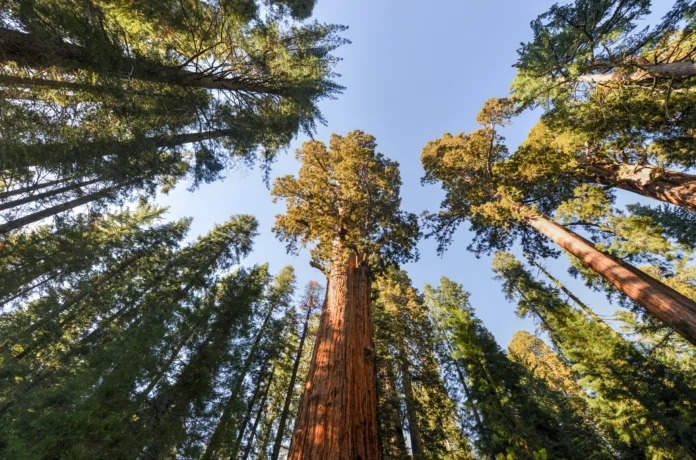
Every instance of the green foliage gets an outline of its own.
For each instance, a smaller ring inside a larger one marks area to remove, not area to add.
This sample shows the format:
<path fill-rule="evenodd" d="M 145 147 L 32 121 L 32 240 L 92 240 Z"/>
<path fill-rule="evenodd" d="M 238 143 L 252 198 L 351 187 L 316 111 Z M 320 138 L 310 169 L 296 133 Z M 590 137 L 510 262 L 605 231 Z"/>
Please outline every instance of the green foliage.
<path fill-rule="evenodd" d="M 416 424 L 422 444 L 422 458 L 448 458 L 465 459 L 472 458 L 468 441 L 457 428 L 456 406 L 450 398 L 441 376 L 441 370 L 433 351 L 436 339 L 432 332 L 427 310 L 422 298 L 412 286 L 407 274 L 403 271 L 390 269 L 377 279 L 373 287 L 376 299 L 373 304 L 379 399 L 380 428 L 383 458 L 402 458 L 406 455 L 403 430 Z M 403 414 L 402 406 L 407 408 Z"/>
<path fill-rule="evenodd" d="M 296 251 L 301 247 L 311 246 L 312 262 L 327 272 L 329 262 L 339 263 L 336 250 L 349 251 L 356 255 L 360 264 L 368 264 L 377 269 L 383 264 L 397 264 L 418 258 L 415 244 L 420 235 L 417 217 L 400 209 L 401 199 L 399 195 L 401 182 L 397 163 L 376 152 L 375 138 L 360 131 L 352 131 L 344 137 L 334 134 L 328 147 L 320 141 L 306 142 L 295 154 L 301 165 L 298 177 L 284 176 L 275 180 L 271 192 L 275 201 L 281 199 L 286 201 L 286 214 L 276 216 L 274 231 L 281 240 L 287 242 L 288 251 Z"/>
<path fill-rule="evenodd" d="M 611 443 L 612 449 L 625 458 L 640 456 L 651 458 L 680 458 L 685 455 L 693 455 L 692 412 L 690 401 L 695 391 L 690 376 L 678 368 L 668 367 L 652 356 L 645 356 L 633 345 L 610 329 L 605 323 L 589 318 L 563 301 L 557 290 L 535 279 L 529 271 L 509 253 L 498 253 L 494 260 L 494 270 L 502 282 L 506 296 L 517 303 L 519 315 L 532 315 L 539 321 L 559 352 L 572 368 L 573 373 L 584 390 L 581 394 L 589 408 L 588 416 L 593 418 L 602 435 Z"/>
<path fill-rule="evenodd" d="M 543 380 L 537 378 L 518 363 L 508 358 L 499 347 L 492 336 L 475 316 L 473 310 L 468 304 L 468 296 L 457 283 L 444 279 L 442 286 L 429 292 L 429 306 L 437 324 L 443 324 L 450 332 L 454 346 L 453 357 L 463 365 L 469 382 L 469 394 L 473 405 L 480 414 L 482 422 L 478 427 L 476 446 L 479 453 L 490 458 L 611 458 L 599 438 L 574 410 L 562 394 L 549 388 Z"/>

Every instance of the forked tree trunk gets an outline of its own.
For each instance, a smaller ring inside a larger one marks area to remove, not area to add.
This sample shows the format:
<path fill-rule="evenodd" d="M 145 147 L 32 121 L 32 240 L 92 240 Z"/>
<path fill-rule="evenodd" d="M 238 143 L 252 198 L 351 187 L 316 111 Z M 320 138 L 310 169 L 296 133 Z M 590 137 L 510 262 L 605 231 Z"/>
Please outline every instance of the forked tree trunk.
<path fill-rule="evenodd" d="M 685 208 L 696 213 L 696 176 L 670 170 L 658 171 L 655 167 L 648 165 L 627 165 L 607 163 L 597 164 L 588 165 L 586 170 L 599 184 L 609 185 L 647 197 Z"/>
<path fill-rule="evenodd" d="M 597 250 L 593 244 L 584 238 L 538 214 L 525 216 L 524 221 L 531 226 L 587 265 L 620 291 L 643 307 L 658 320 L 673 328 L 688 341 L 696 346 L 696 303 L 658 280 L 651 277 L 628 263 Z"/>
<path fill-rule="evenodd" d="M 412 385 L 408 360 L 406 356 L 406 352 L 403 346 L 399 350 L 399 356 L 398 356 L 405 399 L 409 430 L 411 448 L 414 460 L 425 458 L 420 434 L 415 397 Z"/>
<path fill-rule="evenodd" d="M 351 256 L 347 264 L 333 264 L 328 282 L 326 305 L 321 317 L 308 377 L 288 455 L 288 460 L 375 460 L 380 458 L 378 435 L 376 383 L 374 365 L 374 349 L 372 337 L 371 276 L 367 267 L 357 264 L 356 256 Z"/>

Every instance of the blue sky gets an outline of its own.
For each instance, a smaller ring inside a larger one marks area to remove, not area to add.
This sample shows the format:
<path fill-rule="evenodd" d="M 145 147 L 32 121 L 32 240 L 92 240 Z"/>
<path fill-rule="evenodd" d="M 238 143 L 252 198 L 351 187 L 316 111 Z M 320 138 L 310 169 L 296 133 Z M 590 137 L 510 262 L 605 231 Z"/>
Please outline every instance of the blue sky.
<path fill-rule="evenodd" d="M 336 71 L 343 76 L 338 81 L 348 89 L 336 100 L 325 101 L 321 107 L 329 124 L 318 128 L 315 138 L 326 142 L 332 132 L 343 134 L 358 128 L 376 137 L 380 151 L 401 164 L 403 208 L 419 214 L 425 210 L 437 210 L 443 195 L 437 186 L 420 186 L 422 172 L 419 159 L 422 146 L 446 132 L 456 133 L 477 129 L 475 117 L 486 98 L 506 96 L 515 73 L 513 68 L 519 43 L 531 38 L 529 23 L 553 4 L 553 0 L 433 0 L 428 2 L 407 0 L 319 0 L 314 15 L 319 21 L 349 25 L 346 36 L 353 42 L 337 52 L 343 59 Z M 275 215 L 284 211 L 283 203 L 274 204 L 258 170 L 231 171 L 224 181 L 203 186 L 191 194 L 184 183 L 167 196 L 161 197 L 160 202 L 170 207 L 170 218 L 194 217 L 191 236 L 204 233 L 233 214 L 246 213 L 255 215 L 260 223 L 261 234 L 257 239 L 254 253 L 246 260 L 246 264 L 269 262 L 274 273 L 286 265 L 295 266 L 299 288 L 312 279 L 323 281 L 319 272 L 309 266 L 309 253 L 303 250 L 297 257 L 286 254 L 284 245 L 275 239 L 271 231 Z M 465 285 L 479 316 L 494 334 L 501 346 L 506 347 L 513 333 L 520 329 L 534 330 L 533 322 L 517 318 L 512 304 L 505 300 L 498 282 L 493 279 L 489 258 L 477 259 L 465 250 L 471 235 L 462 227 L 443 258 L 436 254 L 434 240 L 420 242 L 420 261 L 404 266 L 418 289 L 425 283 L 437 285 L 442 275 Z M 608 305 L 603 295 L 590 292 L 566 274 L 567 262 L 562 260 L 547 263 L 552 271 L 601 314 L 611 314 L 616 308 Z M 519 144 L 536 121 L 538 113 L 526 113 L 504 132 L 511 150 Z M 294 150 L 307 138 L 301 135 L 273 167 L 272 176 L 296 173 L 299 166 L 294 157 Z M 660 16 L 672 5 L 672 0 L 654 1 L 654 12 Z M 635 197 L 623 195 L 620 201 L 636 202 Z"/>

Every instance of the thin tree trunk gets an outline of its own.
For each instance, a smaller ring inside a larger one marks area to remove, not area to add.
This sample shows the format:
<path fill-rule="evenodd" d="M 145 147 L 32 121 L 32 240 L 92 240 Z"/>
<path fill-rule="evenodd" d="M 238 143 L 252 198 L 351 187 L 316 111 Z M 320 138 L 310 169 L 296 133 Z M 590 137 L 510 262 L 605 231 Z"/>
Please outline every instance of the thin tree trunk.
<path fill-rule="evenodd" d="M 620 335 L 603 320 L 588 306 L 577 297 L 558 280 L 554 277 L 540 264 L 527 256 L 527 260 L 541 271 L 545 276 L 563 292 L 594 321 L 606 329 L 615 337 L 620 338 L 623 340 Z"/>
<path fill-rule="evenodd" d="M 696 176 L 671 170 L 661 171 L 651 165 L 626 165 L 615 163 L 594 163 L 584 168 L 594 180 L 600 184 L 614 186 L 618 188 L 674 205 L 696 212 Z"/>
<path fill-rule="evenodd" d="M 299 368 L 308 331 L 310 318 L 313 311 L 312 299 L 310 299 L 306 314 L 302 332 L 296 356 L 293 365 L 290 381 L 288 387 L 284 404 L 279 421 L 278 429 L 271 456 L 271 460 L 278 460 L 282 443 L 285 433 L 285 428 L 294 392 L 297 375 Z"/>
<path fill-rule="evenodd" d="M 696 345 L 696 303 L 658 280 L 653 278 L 629 264 L 597 250 L 593 244 L 582 237 L 538 214 L 530 214 L 523 218 L 525 222 L 550 239 L 591 268 L 621 292 L 642 306 L 652 315 L 660 321 L 675 328 L 677 332 L 690 342 Z"/>
<path fill-rule="evenodd" d="M 336 460 L 375 460 L 380 458 L 377 415 L 377 400 L 374 370 L 374 347 L 372 339 L 371 276 L 367 267 L 358 265 L 356 255 L 351 255 L 347 263 L 340 264 L 338 257 L 334 258 L 327 288 L 326 306 L 322 314 L 306 386 L 291 443 L 288 460 Z"/>
<path fill-rule="evenodd" d="M 445 343 L 460 381 L 465 393 L 467 399 L 467 403 L 474 416 L 478 428 L 480 433 L 484 434 L 484 426 L 480 415 L 474 403 L 462 369 L 459 362 L 455 357 L 454 350 L 449 340 L 449 339 L 443 337 L 443 335 L 437 326 L 435 322 L 431 320 L 431 322 L 435 327 L 437 335 L 443 343 Z"/>
<path fill-rule="evenodd" d="M 0 85 L 30 88 L 39 87 L 62 90 L 80 91 L 97 95 L 110 94 L 121 97 L 126 97 L 129 95 L 145 95 L 154 96 L 151 92 L 130 89 L 117 86 L 99 85 L 59 80 L 51 80 L 36 78 L 9 76 L 11 75 L 0 75 Z M 34 93 L 27 91 L 27 97 L 36 97 Z"/>
<path fill-rule="evenodd" d="M 398 451 L 389 453 L 398 458 L 409 456 L 403 431 L 403 421 L 400 409 L 400 402 L 398 405 L 394 405 L 392 410 L 390 410 L 390 422 L 393 429 L 393 441 Z M 390 364 L 387 364 L 385 371 L 385 389 L 389 392 L 396 393 L 395 378 L 393 368 Z"/>
<path fill-rule="evenodd" d="M 222 414 L 210 439 L 203 455 L 202 460 L 209 460 L 215 457 L 223 444 L 225 432 L 233 411 L 236 404 L 245 378 L 253 362 L 256 358 L 256 352 L 262 337 L 265 335 L 267 326 L 270 320 L 273 310 L 272 306 L 269 306 L 269 310 L 262 324 L 241 370 L 239 376 L 235 379 L 235 383 L 229 397 Z"/>
<path fill-rule="evenodd" d="M 120 189 L 136 183 L 137 179 L 128 182 L 107 187 L 101 190 L 86 195 L 81 197 L 28 215 L 8 222 L 4 224 L 0 225 L 0 234 L 7 233 L 25 226 L 59 214 L 94 201 L 107 197 L 112 193 Z"/>
<path fill-rule="evenodd" d="M 135 153 L 160 148 L 169 148 L 192 143 L 228 137 L 234 134 L 232 129 L 219 129 L 208 131 L 179 134 L 171 136 L 167 135 L 144 137 L 121 142 L 110 140 L 97 140 L 76 144 L 50 143 L 38 145 L 23 145 L 12 158 L 6 158 L 4 164 L 8 168 L 16 168 L 35 167 L 39 166 L 41 156 L 49 153 L 53 161 L 62 158 L 73 158 L 75 152 L 82 152 L 81 158 L 96 158 L 111 155 L 131 155 Z"/>
<path fill-rule="evenodd" d="M 234 445 L 232 449 L 231 459 L 236 459 L 237 455 L 242 444 L 244 435 L 249 422 L 251 419 L 253 409 L 255 406 L 259 396 L 263 381 L 267 378 L 267 369 L 270 358 L 270 354 L 269 354 L 260 368 L 261 369 L 255 385 L 253 394 L 247 406 L 247 411 L 238 431 L 237 437 Z"/>
<path fill-rule="evenodd" d="M 0 62 L 11 61 L 34 68 L 57 67 L 69 70 L 85 70 L 110 76 L 183 86 L 210 89 L 248 92 L 263 94 L 282 95 L 282 89 L 245 77 L 221 78 L 188 71 L 181 68 L 168 66 L 146 58 L 130 58 L 123 56 L 119 50 L 112 50 L 120 55 L 111 55 L 110 59 L 102 59 L 97 66 L 89 51 L 81 46 L 58 40 L 48 40 L 42 37 L 13 30 L 0 28 Z"/>
<path fill-rule="evenodd" d="M 411 448 L 414 460 L 424 459 L 424 455 L 418 420 L 415 397 L 411 381 L 409 365 L 403 345 L 399 348 L 398 357 L 400 370 L 406 405 L 406 412 L 408 420 Z"/>
<path fill-rule="evenodd" d="M 71 179 L 69 178 L 63 178 L 61 179 L 55 180 L 24 187 L 7 191 L 0 193 L 0 199 L 4 199 L 25 193 L 28 193 L 62 183 L 67 182 Z"/>
<path fill-rule="evenodd" d="M 85 181 L 76 183 L 49 191 L 29 196 L 0 204 L 0 211 L 13 208 L 21 205 L 38 201 L 42 199 L 56 196 L 62 193 L 74 191 L 79 189 L 82 187 L 94 184 L 100 182 L 102 179 L 92 179 L 94 180 Z"/>
<path fill-rule="evenodd" d="M 270 377 L 266 385 L 262 399 L 261 399 L 254 423 L 250 431 L 250 436 L 247 442 L 245 450 L 242 456 L 242 460 L 247 460 L 250 454 L 253 447 L 253 443 L 260 420 L 264 413 L 266 408 L 266 404 L 269 393 L 270 388 L 272 384 L 274 369 L 271 369 L 270 373 Z"/>

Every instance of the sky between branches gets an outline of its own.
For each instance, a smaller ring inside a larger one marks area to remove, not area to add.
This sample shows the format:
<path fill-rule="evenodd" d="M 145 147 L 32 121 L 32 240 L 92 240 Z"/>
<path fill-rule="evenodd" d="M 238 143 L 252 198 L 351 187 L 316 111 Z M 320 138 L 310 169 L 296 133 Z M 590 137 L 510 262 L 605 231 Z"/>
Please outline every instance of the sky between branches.
<path fill-rule="evenodd" d="M 318 127 L 315 139 L 328 142 L 331 133 L 345 134 L 356 128 L 376 136 L 379 151 L 401 165 L 403 208 L 419 214 L 424 210 L 437 210 L 444 193 L 436 186 L 421 187 L 420 152 L 427 142 L 447 132 L 454 134 L 477 129 L 476 116 L 486 98 L 506 96 L 516 70 L 512 68 L 520 42 L 531 39 L 530 22 L 557 1 L 551 0 L 434 0 L 426 2 L 411 0 L 319 0 L 313 17 L 320 21 L 349 25 L 346 35 L 353 43 L 336 51 L 343 59 L 336 69 L 343 76 L 337 80 L 348 89 L 336 100 L 325 101 L 320 105 L 328 125 Z M 309 266 L 309 253 L 303 250 L 297 257 L 286 254 L 284 245 L 270 231 L 276 214 L 284 212 L 284 202 L 275 206 L 258 170 L 230 171 L 225 180 L 202 186 L 193 193 L 187 191 L 188 184 L 182 183 L 169 195 L 159 197 L 159 203 L 170 207 L 169 218 L 194 217 L 190 238 L 204 233 L 233 214 L 248 213 L 255 215 L 260 223 L 255 249 L 245 264 L 270 262 L 272 273 L 289 264 L 295 267 L 300 287 L 312 279 L 324 282 L 320 273 Z M 489 256 L 479 259 L 465 250 L 471 238 L 463 225 L 443 258 L 436 254 L 434 240 L 424 240 L 419 243 L 420 261 L 404 266 L 419 290 L 425 282 L 436 286 L 443 275 L 464 285 L 479 316 L 501 345 L 506 347 L 516 330 L 534 331 L 533 321 L 516 317 L 514 306 L 504 299 L 499 282 L 494 280 Z M 617 307 L 609 305 L 603 294 L 589 291 L 581 281 L 572 279 L 566 272 L 568 265 L 564 255 L 556 261 L 546 261 L 547 267 L 601 315 L 611 315 Z M 511 152 L 524 139 L 540 113 L 526 112 L 504 131 Z M 294 159 L 294 150 L 308 138 L 301 135 L 273 166 L 270 179 L 285 174 L 296 174 L 300 164 Z M 674 0 L 654 0 L 651 17 L 642 22 L 646 25 L 653 23 L 672 6 Z M 619 191 L 617 205 L 639 202 L 635 195 Z"/>

